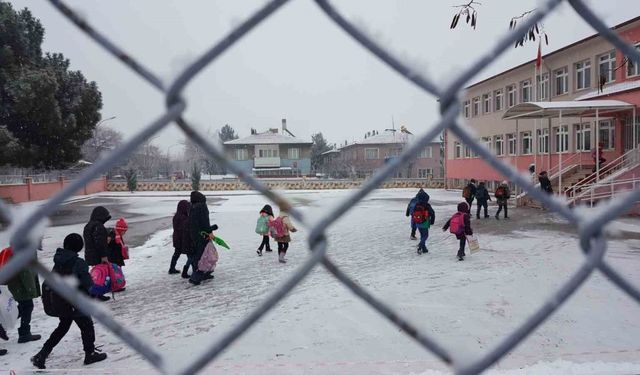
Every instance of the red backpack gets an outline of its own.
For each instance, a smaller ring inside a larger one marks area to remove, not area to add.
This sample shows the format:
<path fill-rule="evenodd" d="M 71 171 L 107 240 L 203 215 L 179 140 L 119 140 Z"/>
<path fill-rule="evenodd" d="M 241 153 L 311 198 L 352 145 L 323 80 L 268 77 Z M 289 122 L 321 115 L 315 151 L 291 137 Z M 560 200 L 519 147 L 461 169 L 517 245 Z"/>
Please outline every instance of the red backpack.
<path fill-rule="evenodd" d="M 450 220 L 450 224 L 449 229 L 450 233 L 454 234 L 458 236 L 464 235 L 465 230 L 464 221 L 464 217 L 465 213 L 460 212 L 456 212 L 451 218 Z"/>
<path fill-rule="evenodd" d="M 428 220 L 429 218 L 429 214 L 425 207 L 418 203 L 414 209 L 412 216 L 412 222 L 416 224 L 421 224 Z"/>
<path fill-rule="evenodd" d="M 504 187 L 503 186 L 499 186 L 496 190 L 494 194 L 496 198 L 505 198 L 506 196 L 506 191 Z"/>
<path fill-rule="evenodd" d="M 275 238 L 280 238 L 285 236 L 286 234 L 286 227 L 285 225 L 282 217 L 278 217 L 270 222 L 269 221 L 270 232 L 272 237 Z"/>

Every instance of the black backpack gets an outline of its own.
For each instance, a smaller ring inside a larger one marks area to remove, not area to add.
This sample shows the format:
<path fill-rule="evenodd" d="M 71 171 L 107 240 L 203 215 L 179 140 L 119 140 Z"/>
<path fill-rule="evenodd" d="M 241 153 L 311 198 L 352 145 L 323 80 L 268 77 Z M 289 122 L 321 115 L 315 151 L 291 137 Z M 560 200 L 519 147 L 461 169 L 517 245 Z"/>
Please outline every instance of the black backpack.
<path fill-rule="evenodd" d="M 42 285 L 42 300 L 45 313 L 50 316 L 55 317 L 72 317 L 75 312 L 75 307 L 51 288 L 45 280 Z M 69 266 L 63 267 L 58 267 L 56 264 L 53 268 L 53 272 L 57 273 L 63 276 L 72 275 L 75 262 L 71 262 Z"/>

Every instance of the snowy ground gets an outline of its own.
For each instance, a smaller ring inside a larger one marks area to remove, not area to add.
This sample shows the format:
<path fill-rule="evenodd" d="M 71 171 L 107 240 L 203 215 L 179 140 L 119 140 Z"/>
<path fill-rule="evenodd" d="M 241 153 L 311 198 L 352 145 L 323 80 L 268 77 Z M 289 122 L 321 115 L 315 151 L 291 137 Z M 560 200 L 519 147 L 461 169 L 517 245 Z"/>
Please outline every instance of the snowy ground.
<path fill-rule="evenodd" d="M 454 211 L 461 193 L 429 190 L 436 213 L 436 225 L 431 229 L 427 255 L 416 255 L 404 209 L 414 190 L 380 190 L 371 195 L 329 229 L 330 256 L 361 285 L 391 304 L 424 331 L 429 332 L 462 359 L 475 358 L 490 349 L 532 313 L 582 262 L 574 230 L 552 214 L 526 209 L 510 209 L 510 221 L 490 219 L 472 220 L 483 250 L 461 262 L 455 261 L 456 239 L 439 229 Z M 258 258 L 254 252 L 261 239 L 253 232 L 258 211 L 266 202 L 259 194 L 214 192 L 209 194 L 212 221 L 220 226 L 219 235 L 232 245 L 232 250 L 220 249 L 221 257 L 214 280 L 194 288 L 178 276 L 166 275 L 172 251 L 168 223 L 179 197 L 165 194 L 107 194 L 75 204 L 92 207 L 108 198 L 119 204 L 118 210 L 153 234 L 148 240 L 140 236 L 125 269 L 128 289 L 106 304 L 118 319 L 158 346 L 174 366 L 185 362 L 233 326 L 308 257 L 304 228 L 294 235 L 286 265 L 278 264 L 275 252 Z M 427 374 L 451 372 L 447 367 L 355 297 L 320 267 L 207 369 L 205 373 L 272 374 L 397 374 Z M 509 374 L 566 373 L 583 374 L 640 373 L 640 306 L 598 273 L 592 275 L 581 289 L 529 338 L 501 361 L 489 373 Z M 109 356 L 108 361 L 83 368 L 79 331 L 74 327 L 48 360 L 48 368 L 123 372 L 153 372 L 142 358 L 98 324 L 96 341 Z M 628 219 L 616 223 L 606 258 L 636 285 L 640 285 L 640 222 Z M 313 222 L 350 192 L 344 191 L 286 192 Z M 41 346 L 43 341 L 18 345 L 15 330 L 7 343 L 0 342 L 10 353 L 0 359 L 0 371 L 31 369 L 29 359 Z M 43 261 L 51 264 L 51 254 L 67 232 L 81 230 L 85 212 L 74 220 L 57 220 L 65 224 L 47 229 Z M 48 336 L 58 321 L 45 316 L 38 300 L 33 320 L 33 331 Z M 73 218 L 75 210 L 65 214 Z"/>

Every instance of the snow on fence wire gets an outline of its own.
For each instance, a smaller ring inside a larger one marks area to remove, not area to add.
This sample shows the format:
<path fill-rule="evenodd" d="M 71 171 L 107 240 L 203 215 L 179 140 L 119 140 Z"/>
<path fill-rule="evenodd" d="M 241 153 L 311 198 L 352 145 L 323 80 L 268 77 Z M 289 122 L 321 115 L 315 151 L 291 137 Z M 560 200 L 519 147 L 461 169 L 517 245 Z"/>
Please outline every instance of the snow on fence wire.
<path fill-rule="evenodd" d="M 476 374 L 488 368 L 525 339 L 577 290 L 592 272 L 598 270 L 640 304 L 640 290 L 623 277 L 603 259 L 607 244 L 601 230 L 607 223 L 622 214 L 634 202 L 640 199 L 640 189 L 615 197 L 587 218 L 568 208 L 563 201 L 543 194 L 510 165 L 497 159 L 490 151 L 475 140 L 459 117 L 460 109 L 458 94 L 473 77 L 518 40 L 531 27 L 555 9 L 564 0 L 545 0 L 529 18 L 514 31 L 503 36 L 488 50 L 442 87 L 410 68 L 346 19 L 326 0 L 315 0 L 321 11 L 360 44 L 398 73 L 440 101 L 441 118 L 429 132 L 425 134 L 316 224 L 312 226 L 299 210 L 295 209 L 285 197 L 270 190 L 259 180 L 245 173 L 227 160 L 219 146 L 210 143 L 181 116 L 187 105 L 180 95 L 185 87 L 205 67 L 217 59 L 229 48 L 285 4 L 288 0 L 271 0 L 243 22 L 183 71 L 176 80 L 166 85 L 158 76 L 123 51 L 60 0 L 48 0 L 68 19 L 141 77 L 165 95 L 167 110 L 131 139 L 83 172 L 78 178 L 34 212 L 23 218 L 13 217 L 9 207 L 0 201 L 0 225 L 10 224 L 11 240 L 16 255 L 0 272 L 0 283 L 3 283 L 24 267 L 31 267 L 46 279 L 55 290 L 96 319 L 142 356 L 161 373 L 194 374 L 213 361 L 261 317 L 281 300 L 320 263 L 341 282 L 365 302 L 459 374 Z M 281 208 L 289 210 L 292 216 L 309 229 L 308 241 L 311 253 L 309 258 L 256 308 L 218 340 L 212 343 L 190 363 L 170 364 L 156 348 L 116 321 L 110 313 L 78 292 L 36 260 L 35 252 L 44 229 L 43 221 L 67 198 L 87 183 L 128 155 L 171 122 L 175 122 L 184 133 L 229 170 Z M 336 220 L 393 174 L 395 170 L 414 157 L 445 128 L 451 131 L 495 169 L 578 228 L 580 244 L 585 256 L 580 267 L 542 306 L 491 350 L 475 359 L 463 358 L 453 350 L 442 345 L 428 332 L 419 330 L 384 301 L 379 299 L 357 284 L 326 256 L 329 238 L 324 233 Z M 633 61 L 640 64 L 640 53 L 611 30 L 580 0 L 566 0 L 581 17 Z"/>

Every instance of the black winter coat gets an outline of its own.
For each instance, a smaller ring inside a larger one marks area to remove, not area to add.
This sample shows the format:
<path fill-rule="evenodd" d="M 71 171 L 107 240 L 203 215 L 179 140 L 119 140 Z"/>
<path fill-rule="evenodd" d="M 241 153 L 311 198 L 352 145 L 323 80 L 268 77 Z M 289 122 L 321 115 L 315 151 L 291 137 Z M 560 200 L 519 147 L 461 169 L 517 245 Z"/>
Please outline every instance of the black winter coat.
<path fill-rule="evenodd" d="M 468 198 L 471 200 L 475 198 L 477 193 L 477 188 L 474 183 L 470 183 L 466 186 L 470 188 L 471 194 L 472 195 Z"/>
<path fill-rule="evenodd" d="M 552 185 L 550 179 L 546 176 L 539 176 L 539 180 L 540 184 L 542 190 L 548 193 L 553 193 Z"/>
<path fill-rule="evenodd" d="M 191 207 L 189 202 L 185 200 L 181 200 L 178 204 L 177 210 L 173 218 L 173 234 L 172 236 L 174 249 L 180 253 L 189 255 L 193 253 L 193 245 L 192 243 L 189 222 L 189 212 Z"/>
<path fill-rule="evenodd" d="M 480 202 L 487 202 L 487 201 L 491 200 L 491 198 L 489 193 L 485 186 L 479 186 L 477 189 L 475 198 Z"/>
<path fill-rule="evenodd" d="M 102 206 L 98 206 L 93 210 L 89 221 L 84 228 L 83 235 L 85 247 L 85 256 L 87 264 L 93 266 L 101 263 L 101 257 L 108 257 L 110 252 L 108 248 L 107 239 L 107 231 L 104 225 L 111 217 L 108 210 Z"/>
<path fill-rule="evenodd" d="M 108 259 L 110 263 L 114 263 L 122 267 L 125 265 L 123 256 L 122 251 L 122 246 L 115 241 L 116 235 L 114 229 L 108 229 L 108 235 L 111 239 L 108 245 L 109 254 L 108 255 Z"/>
<path fill-rule="evenodd" d="M 202 194 L 198 192 L 192 192 L 191 197 L 191 207 L 189 217 L 189 224 L 193 253 L 196 258 L 194 261 L 198 262 L 200 257 L 208 240 L 200 233 L 202 232 L 210 233 L 218 228 L 218 225 L 210 225 L 209 212 L 206 202 L 206 197 Z"/>
<path fill-rule="evenodd" d="M 58 248 L 53 258 L 54 264 L 53 271 L 60 274 L 72 275 L 78 279 L 78 290 L 88 295 L 89 295 L 89 291 L 93 285 L 92 279 L 89 273 L 89 267 L 86 261 L 78 256 L 77 252 L 61 248 Z M 81 311 L 76 309 L 73 315 L 74 317 L 85 316 Z"/>

